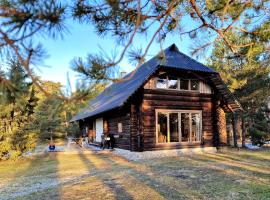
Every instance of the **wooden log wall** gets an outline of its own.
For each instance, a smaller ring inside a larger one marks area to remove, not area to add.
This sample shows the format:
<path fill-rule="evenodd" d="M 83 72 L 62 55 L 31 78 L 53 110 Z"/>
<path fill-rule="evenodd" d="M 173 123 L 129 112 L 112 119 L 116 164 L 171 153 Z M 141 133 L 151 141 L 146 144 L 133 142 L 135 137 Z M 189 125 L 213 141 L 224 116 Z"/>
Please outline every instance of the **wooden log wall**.
<path fill-rule="evenodd" d="M 105 118 L 107 122 L 107 132 L 108 134 L 112 133 L 112 134 L 116 135 L 115 142 L 115 147 L 119 148 L 124 149 L 130 150 L 130 121 L 131 123 L 130 116 L 130 111 L 126 109 L 120 109 L 122 110 L 111 112 L 110 112 L 107 114 L 106 114 Z M 118 123 L 122 123 L 122 133 L 118 133 Z"/>
<path fill-rule="evenodd" d="M 144 150 L 170 149 L 177 148 L 182 148 L 200 146 L 213 146 L 213 121 L 212 117 L 213 101 L 213 94 L 203 94 L 196 92 L 188 92 L 169 90 L 155 89 L 153 90 L 149 89 L 145 89 L 144 91 L 142 107 L 142 123 L 144 139 Z M 160 144 L 156 143 L 156 129 L 155 125 L 156 121 L 155 116 L 155 109 L 165 109 L 188 110 L 202 110 L 202 135 L 204 143 L 188 144 L 174 143 L 170 144 L 168 143 L 164 144 Z"/>
<path fill-rule="evenodd" d="M 123 108 L 114 110 L 95 117 L 93 118 L 88 118 L 81 122 L 81 126 L 83 127 L 88 126 L 88 133 L 89 141 L 94 143 L 93 138 L 94 138 L 96 134 L 93 125 L 94 122 L 95 124 L 95 119 L 98 118 L 102 117 L 103 119 L 103 131 L 105 135 L 109 135 L 110 133 L 116 135 L 115 142 L 115 147 L 121 148 L 124 149 L 130 149 L 130 110 L 125 107 Z M 122 123 L 122 133 L 118 133 L 118 123 Z"/>

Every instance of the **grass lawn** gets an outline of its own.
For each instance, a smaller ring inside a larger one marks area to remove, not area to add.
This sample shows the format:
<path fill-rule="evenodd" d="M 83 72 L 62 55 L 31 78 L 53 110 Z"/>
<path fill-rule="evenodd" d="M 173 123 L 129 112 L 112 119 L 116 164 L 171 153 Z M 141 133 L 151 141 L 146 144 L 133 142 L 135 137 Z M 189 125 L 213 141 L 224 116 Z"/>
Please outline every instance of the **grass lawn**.
<path fill-rule="evenodd" d="M 15 162 L 9 161 L 0 162 L 0 199 L 94 199 L 165 199 L 270 199 L 270 149 L 266 149 L 261 151 L 231 150 L 222 153 L 212 154 L 207 154 L 148 160 L 137 162 L 130 162 L 120 157 L 114 156 L 110 153 L 76 154 L 70 155 L 58 153 L 52 153 L 38 157 L 20 160 Z"/>

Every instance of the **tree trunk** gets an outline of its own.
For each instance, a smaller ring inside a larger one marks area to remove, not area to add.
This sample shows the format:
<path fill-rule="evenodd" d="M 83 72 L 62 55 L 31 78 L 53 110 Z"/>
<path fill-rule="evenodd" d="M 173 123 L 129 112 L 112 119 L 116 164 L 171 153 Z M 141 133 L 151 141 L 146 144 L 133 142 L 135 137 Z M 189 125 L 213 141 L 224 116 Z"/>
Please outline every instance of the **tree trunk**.
<path fill-rule="evenodd" d="M 65 112 L 65 129 L 66 127 L 65 132 L 65 136 L 67 139 L 68 135 L 68 130 L 67 132 L 69 124 L 69 123 L 67 119 L 67 112 Z"/>
<path fill-rule="evenodd" d="M 245 141 L 246 133 L 246 129 L 244 115 L 242 112 L 242 147 L 245 147 Z"/>
<path fill-rule="evenodd" d="M 233 113 L 232 114 L 232 119 L 233 133 L 234 147 L 238 147 L 237 140 L 237 115 Z"/>

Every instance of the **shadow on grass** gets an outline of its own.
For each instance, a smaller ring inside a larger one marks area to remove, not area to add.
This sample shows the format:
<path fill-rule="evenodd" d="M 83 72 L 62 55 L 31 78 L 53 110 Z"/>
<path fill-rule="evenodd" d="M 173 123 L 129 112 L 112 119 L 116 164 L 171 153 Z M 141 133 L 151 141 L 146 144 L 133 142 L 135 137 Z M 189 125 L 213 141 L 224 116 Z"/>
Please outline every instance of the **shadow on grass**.
<path fill-rule="evenodd" d="M 218 154 L 208 154 L 204 156 L 193 156 L 192 159 L 202 163 L 211 162 L 225 169 L 224 171 L 228 170 L 229 169 L 234 171 L 237 173 L 239 173 L 239 176 L 243 176 L 245 175 L 247 177 L 249 175 L 251 179 L 252 177 L 256 178 L 257 176 L 265 178 L 265 179 L 270 178 L 270 168 L 268 167 L 261 167 L 258 165 L 250 165 L 247 163 L 239 162 Z"/>
<path fill-rule="evenodd" d="M 15 198 L 24 199 L 37 199 L 36 195 L 40 196 L 43 191 L 48 189 L 58 184 L 58 179 L 57 175 L 58 169 L 58 162 L 54 154 L 48 154 L 50 155 L 37 156 L 30 158 L 25 158 L 21 160 L 16 161 L 8 166 L 9 168 L 14 170 L 13 176 L 12 180 L 8 182 L 8 184 L 1 187 L 0 192 L 0 200 L 9 199 L 17 199 Z M 55 187 L 52 193 L 48 193 L 44 192 L 42 196 L 43 199 L 60 199 L 60 195 L 58 189 Z M 22 167 L 21 163 L 28 166 Z"/>
<path fill-rule="evenodd" d="M 260 150 L 254 150 L 242 149 L 239 151 L 230 151 L 227 153 L 231 155 L 229 156 L 235 156 L 239 158 L 240 159 L 250 159 L 250 160 L 258 162 L 258 161 L 263 163 L 266 162 L 270 162 L 270 148 L 263 148 Z"/>
<path fill-rule="evenodd" d="M 136 164 L 116 156 L 108 156 L 104 157 L 99 154 L 99 158 L 103 160 L 107 165 L 111 166 L 112 170 L 111 174 L 112 173 L 116 174 L 126 172 L 124 179 L 129 179 L 134 182 L 132 183 L 134 187 L 138 184 L 144 187 L 142 190 L 136 188 L 132 188 L 134 190 L 139 190 L 137 191 L 142 197 L 147 198 L 147 195 L 154 193 L 162 198 L 173 199 L 200 199 L 204 196 L 187 185 L 181 183 L 181 179 L 173 179 L 165 174 L 160 174 L 156 173 L 151 175 L 151 170 L 147 169 L 143 164 Z M 110 180 L 114 177 L 106 173 L 104 177 L 100 177 L 105 181 Z M 86 163 L 88 165 L 94 165 L 89 159 Z M 131 189 L 128 189 L 124 194 L 128 193 L 132 193 Z M 86 157 L 82 155 L 83 159 L 87 159 Z M 119 199 L 126 199 L 121 197 Z M 127 199 L 129 197 L 125 195 Z M 115 182 L 112 183 L 115 184 Z"/>
<path fill-rule="evenodd" d="M 261 199 L 256 197 L 263 197 L 264 199 L 268 199 L 264 197 L 269 197 L 269 190 L 270 192 L 269 182 L 267 177 L 261 178 L 256 176 L 256 174 L 251 174 L 245 173 L 245 171 L 239 168 L 235 168 L 228 165 L 228 166 L 219 163 L 219 160 L 211 160 L 211 162 L 206 158 L 204 159 L 200 158 L 207 155 L 195 155 L 182 158 L 177 157 L 168 159 L 171 163 L 175 164 L 173 168 L 171 165 L 170 169 L 172 173 L 177 172 L 176 168 L 178 163 L 179 168 L 185 172 L 186 170 L 189 174 L 189 170 L 193 175 L 193 177 L 188 176 L 183 182 L 190 186 L 192 189 L 204 195 L 203 199 L 246 199 Z M 167 159 L 161 159 L 156 162 L 152 163 L 151 167 L 155 170 L 159 167 L 165 164 L 166 166 Z"/>
<path fill-rule="evenodd" d="M 154 189 L 167 199 L 202 199 L 203 195 L 189 187 L 189 185 L 184 183 L 183 180 L 184 177 L 173 178 L 166 173 L 161 172 L 164 170 L 153 171 L 155 170 L 149 168 L 141 170 L 140 170 L 135 167 L 131 167 L 133 168 L 129 168 L 129 173 L 133 176 L 138 180 L 144 183 L 148 186 Z M 110 159 L 115 165 L 126 166 L 126 167 L 130 166 L 127 161 L 118 162 L 120 161 L 116 159 Z M 162 169 L 166 168 L 166 165 L 161 167 L 164 168 Z M 138 165 L 143 165 L 142 163 Z"/>
<path fill-rule="evenodd" d="M 99 172 L 96 174 L 97 178 L 99 178 L 105 186 L 107 186 L 113 194 L 116 199 L 127 199 L 125 200 L 134 199 L 130 195 L 125 189 L 124 187 L 115 182 L 113 177 L 108 173 L 110 169 L 106 169 L 98 168 L 96 164 L 89 159 L 85 154 L 79 154 L 80 157 L 82 161 L 87 167 L 90 173 L 93 170 L 95 170 Z M 91 155 L 92 158 L 95 155 Z M 105 196 L 107 194 L 104 194 L 104 198 Z M 91 198 L 91 196 L 88 197 Z M 107 164 L 109 164 L 108 162 Z M 98 192 L 97 190 L 96 192 Z"/>

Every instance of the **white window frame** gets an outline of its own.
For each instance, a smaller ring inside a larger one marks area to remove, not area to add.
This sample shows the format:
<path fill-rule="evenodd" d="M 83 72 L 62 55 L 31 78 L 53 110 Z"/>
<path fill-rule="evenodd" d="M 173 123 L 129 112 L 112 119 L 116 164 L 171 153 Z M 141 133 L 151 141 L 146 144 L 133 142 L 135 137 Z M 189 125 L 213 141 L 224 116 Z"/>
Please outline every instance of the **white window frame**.
<path fill-rule="evenodd" d="M 188 110 L 170 109 L 155 109 L 155 119 L 156 139 L 156 143 L 159 144 L 170 144 L 177 143 L 186 144 L 184 143 L 192 144 L 201 143 L 202 137 L 202 110 Z M 158 113 L 161 113 L 166 114 L 167 118 L 167 128 L 168 134 L 167 132 L 168 138 L 168 142 L 158 142 Z M 170 142 L 170 131 L 169 118 L 169 114 L 172 113 L 178 113 L 178 124 L 179 138 L 179 142 Z M 189 113 L 190 132 L 189 133 L 189 141 L 185 142 L 182 142 L 181 122 L 181 114 L 184 113 Z M 200 131 L 199 129 L 200 140 L 198 141 L 192 141 L 191 139 L 192 125 L 192 121 L 191 114 L 194 113 L 199 114 L 200 120 Z"/>

